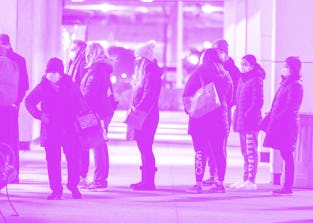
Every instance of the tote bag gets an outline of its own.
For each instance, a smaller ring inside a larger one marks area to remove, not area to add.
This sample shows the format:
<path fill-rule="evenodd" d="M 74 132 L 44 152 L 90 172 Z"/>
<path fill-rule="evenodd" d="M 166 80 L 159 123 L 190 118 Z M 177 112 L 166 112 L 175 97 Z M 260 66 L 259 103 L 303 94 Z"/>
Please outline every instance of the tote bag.
<path fill-rule="evenodd" d="M 135 109 L 137 110 L 131 109 L 127 112 L 126 119 L 124 122 L 131 128 L 137 130 L 141 130 L 144 122 L 148 114 L 148 113 L 141 110 Z"/>
<path fill-rule="evenodd" d="M 199 118 L 212 111 L 220 107 L 221 103 L 218 96 L 214 82 L 211 82 L 211 83 L 204 85 L 198 90 L 196 92 L 192 98 L 191 96 L 190 102 L 190 106 L 189 113 L 190 117 L 197 118 Z"/>
<path fill-rule="evenodd" d="M 77 129 L 77 133 L 79 141 L 79 142 L 83 148 L 93 148 L 104 142 L 103 129 L 99 118 L 97 114 L 91 110 L 88 110 L 88 112 L 82 113 L 77 117 L 76 125 Z"/>

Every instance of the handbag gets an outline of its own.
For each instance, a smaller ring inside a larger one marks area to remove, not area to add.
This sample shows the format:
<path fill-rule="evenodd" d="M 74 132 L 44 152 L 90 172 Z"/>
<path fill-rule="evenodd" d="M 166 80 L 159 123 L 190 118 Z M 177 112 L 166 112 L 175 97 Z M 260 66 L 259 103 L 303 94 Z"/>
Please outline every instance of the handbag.
<path fill-rule="evenodd" d="M 137 130 L 141 130 L 144 122 L 148 114 L 149 113 L 144 111 L 137 109 L 132 108 L 128 110 L 125 121 L 124 122 L 131 128 Z"/>
<path fill-rule="evenodd" d="M 186 104 L 190 103 L 188 113 L 191 117 L 195 118 L 199 118 L 212 111 L 220 107 L 222 105 L 221 104 L 214 82 L 211 82 L 205 85 L 204 84 L 202 79 L 200 77 L 201 81 L 201 88 L 196 91 L 193 97 L 191 97 L 189 102 L 186 102 L 189 100 L 185 99 L 185 104 Z"/>
<path fill-rule="evenodd" d="M 103 142 L 105 142 L 103 133 L 103 129 L 101 125 L 100 119 L 96 113 L 89 109 L 88 112 L 79 114 L 76 121 L 76 126 L 78 138 L 79 142 L 83 148 L 93 148 L 97 146 Z"/>

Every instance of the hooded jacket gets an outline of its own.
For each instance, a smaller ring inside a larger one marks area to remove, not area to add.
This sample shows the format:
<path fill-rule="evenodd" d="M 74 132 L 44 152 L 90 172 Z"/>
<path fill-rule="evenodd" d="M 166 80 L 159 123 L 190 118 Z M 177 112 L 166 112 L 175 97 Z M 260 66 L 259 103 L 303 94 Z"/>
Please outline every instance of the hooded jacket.
<path fill-rule="evenodd" d="M 236 94 L 236 108 L 234 114 L 233 123 L 234 131 L 240 132 L 249 131 L 256 131 L 258 128 L 258 124 L 262 118 L 261 111 L 264 101 L 263 82 L 265 78 L 265 72 L 263 68 L 258 64 L 254 68 L 254 69 L 246 73 L 242 73 L 239 79 Z"/>

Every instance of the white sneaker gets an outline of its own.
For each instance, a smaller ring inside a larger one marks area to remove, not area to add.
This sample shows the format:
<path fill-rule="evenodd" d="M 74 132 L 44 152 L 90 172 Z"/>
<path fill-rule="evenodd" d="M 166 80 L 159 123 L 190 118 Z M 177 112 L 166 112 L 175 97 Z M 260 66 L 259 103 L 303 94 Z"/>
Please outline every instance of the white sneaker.
<path fill-rule="evenodd" d="M 89 182 L 88 182 L 87 178 L 80 177 L 80 181 L 78 185 L 79 188 L 87 188 L 89 186 Z"/>
<path fill-rule="evenodd" d="M 257 185 L 254 183 L 248 180 L 246 181 L 242 184 L 237 186 L 236 189 L 243 190 L 257 190 Z"/>
<path fill-rule="evenodd" d="M 236 182 L 231 184 L 230 183 L 229 188 L 234 189 L 235 189 L 241 185 L 245 183 L 246 182 Z"/>

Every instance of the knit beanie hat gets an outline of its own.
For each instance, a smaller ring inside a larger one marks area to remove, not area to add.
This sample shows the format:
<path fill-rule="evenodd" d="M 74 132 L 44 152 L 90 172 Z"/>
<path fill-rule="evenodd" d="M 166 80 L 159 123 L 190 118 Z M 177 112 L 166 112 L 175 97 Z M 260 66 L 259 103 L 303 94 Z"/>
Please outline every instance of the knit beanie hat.
<path fill-rule="evenodd" d="M 290 69 L 290 73 L 296 75 L 300 75 L 301 66 L 301 62 L 299 58 L 300 57 L 293 56 L 289 56 L 291 57 L 287 57 L 285 61 L 288 66 Z"/>
<path fill-rule="evenodd" d="M 149 41 L 135 49 L 134 53 L 135 57 L 143 57 L 151 61 L 154 59 L 154 49 L 156 45 L 156 42 L 153 40 L 151 40 Z"/>
<path fill-rule="evenodd" d="M 64 65 L 61 59 L 55 57 L 50 59 L 49 59 L 46 69 L 46 73 L 58 73 L 62 75 L 64 74 Z"/>
<path fill-rule="evenodd" d="M 215 48 L 216 48 L 224 52 L 228 55 L 228 44 L 226 40 L 222 39 L 217 39 L 219 40 L 214 41 L 212 45 L 214 49 Z"/>

